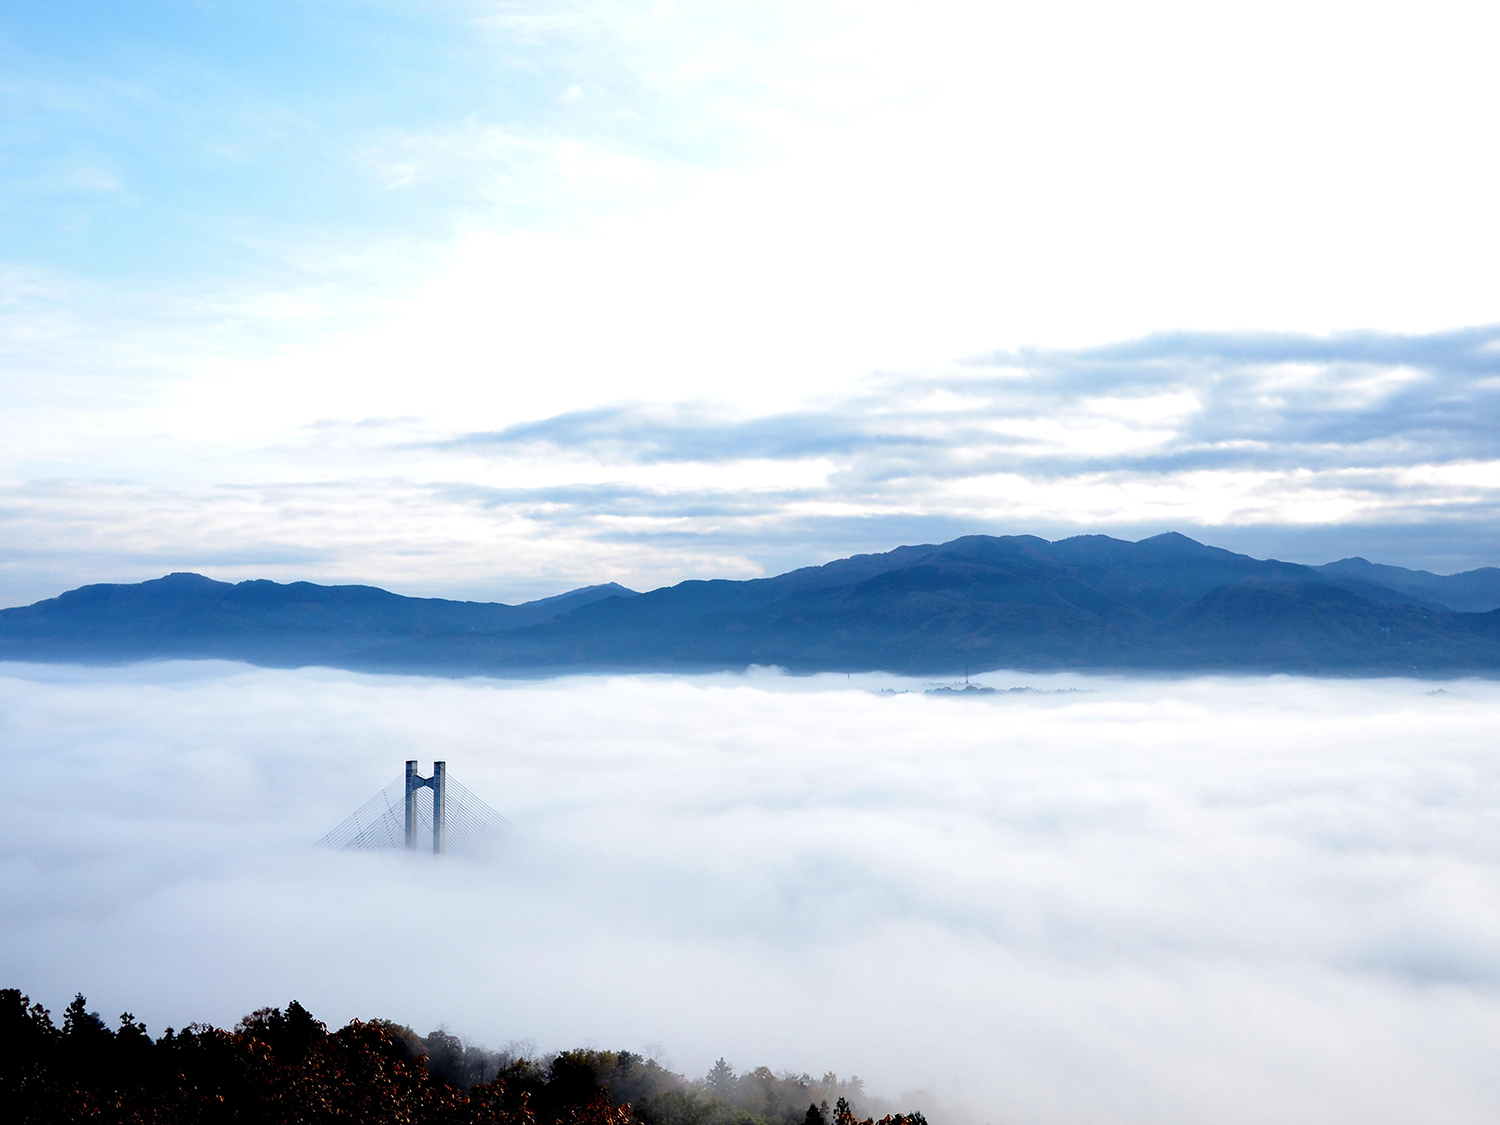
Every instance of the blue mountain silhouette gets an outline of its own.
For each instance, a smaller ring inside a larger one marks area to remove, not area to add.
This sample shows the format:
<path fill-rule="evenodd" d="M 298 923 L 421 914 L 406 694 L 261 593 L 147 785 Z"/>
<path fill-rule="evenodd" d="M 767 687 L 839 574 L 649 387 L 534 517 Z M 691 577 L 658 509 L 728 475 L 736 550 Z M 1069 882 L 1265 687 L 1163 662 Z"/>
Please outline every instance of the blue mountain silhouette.
<path fill-rule="evenodd" d="M 1032 536 L 977 536 L 853 557 L 764 579 L 691 581 L 641 594 L 610 583 L 516 606 L 405 597 L 372 587 L 254 581 L 229 584 L 186 573 L 132 585 L 90 585 L 33 605 L 0 611 L 0 659 L 102 662 L 171 658 L 228 658 L 272 666 L 324 665 L 373 671 L 516 675 L 592 670 L 701 670 L 777 664 L 795 672 L 878 670 L 939 675 L 968 668 L 1277 671 L 1351 675 L 1492 673 L 1500 670 L 1500 570 L 1487 568 L 1449 577 L 1350 559 L 1318 567 L 1256 559 L 1169 533 L 1134 543 L 1094 534 L 1052 542 Z"/>

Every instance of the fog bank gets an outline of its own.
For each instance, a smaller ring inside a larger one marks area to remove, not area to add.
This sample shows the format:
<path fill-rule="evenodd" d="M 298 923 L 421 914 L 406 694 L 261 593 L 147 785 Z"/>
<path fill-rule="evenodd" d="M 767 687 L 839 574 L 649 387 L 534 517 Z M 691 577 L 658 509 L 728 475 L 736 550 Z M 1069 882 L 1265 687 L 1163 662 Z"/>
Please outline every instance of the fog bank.
<path fill-rule="evenodd" d="M 547 1048 L 662 1044 L 673 1068 L 701 1075 L 721 1053 L 735 1066 L 860 1073 L 882 1095 L 926 1085 L 941 1105 L 1004 1122 L 1489 1121 L 1499 1090 L 1492 1057 L 1500 1035 L 1500 777 L 1493 737 L 1500 684 L 1267 678 L 1146 681 L 992 673 L 990 684 L 1085 689 L 961 698 L 873 694 L 893 677 L 578 678 L 531 684 L 270 671 L 202 662 L 108 670 L 0 665 L 0 897 L 0 978 L 58 1009 L 79 989 L 108 1017 L 128 1007 L 155 1032 L 196 1019 L 228 1024 L 251 1008 L 296 998 L 329 1022 L 378 1015 L 496 1045 L 520 1037 Z M 511 820 L 511 836 L 495 859 L 317 851 L 310 845 L 398 773 L 406 758 L 446 758 L 453 775 Z"/>

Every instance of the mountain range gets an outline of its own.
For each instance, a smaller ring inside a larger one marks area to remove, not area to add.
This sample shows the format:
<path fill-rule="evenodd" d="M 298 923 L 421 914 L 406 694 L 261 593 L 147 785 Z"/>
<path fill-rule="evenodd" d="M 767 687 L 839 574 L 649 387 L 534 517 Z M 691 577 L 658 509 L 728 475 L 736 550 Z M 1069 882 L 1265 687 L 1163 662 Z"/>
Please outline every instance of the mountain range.
<path fill-rule="evenodd" d="M 690 581 L 640 594 L 611 582 L 520 605 L 406 597 L 372 587 L 250 581 L 231 584 L 184 572 L 141 583 L 87 585 L 33 605 L 0 610 L 0 659 L 81 663 L 216 657 L 282 667 L 321 665 L 361 670 L 444 674 L 537 675 L 564 671 L 696 671 L 776 664 L 794 672 L 879 670 L 931 675 L 996 668 L 1450 675 L 1500 672 L 1500 569 L 1492 567 L 1446 576 L 1350 558 L 1318 567 L 1256 559 L 1170 533 L 1132 542 L 1092 534 L 1052 542 L 1032 536 L 976 536 L 848 558 L 763 579 Z"/>

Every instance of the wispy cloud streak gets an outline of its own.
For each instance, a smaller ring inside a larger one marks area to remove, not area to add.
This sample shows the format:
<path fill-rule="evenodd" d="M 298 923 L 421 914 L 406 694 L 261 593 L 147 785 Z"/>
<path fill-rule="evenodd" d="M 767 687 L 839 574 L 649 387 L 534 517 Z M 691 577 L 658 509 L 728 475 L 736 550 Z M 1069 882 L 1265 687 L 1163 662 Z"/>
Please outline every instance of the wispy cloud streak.
<path fill-rule="evenodd" d="M 1176 334 L 1091 349 L 999 351 L 926 372 L 873 375 L 847 393 L 816 398 L 795 410 L 755 415 L 718 403 L 619 402 L 556 414 L 497 429 L 454 433 L 418 417 L 322 422 L 255 454 L 256 471 L 208 487 L 170 480 L 35 479 L 0 489 L 0 522 L 13 533 L 0 569 L 35 573 L 37 559 L 53 558 L 90 578 L 146 577 L 158 569 L 205 568 L 223 576 L 345 577 L 425 592 L 515 599 L 607 579 L 641 587 L 697 576 L 746 577 L 856 552 L 977 531 L 1061 536 L 1092 530 L 1128 536 L 1176 530 L 1254 553 L 1318 562 L 1355 553 L 1448 571 L 1495 563 L 1500 551 L 1500 330 L 1489 326 L 1429 335 Z M 110 551 L 136 569 L 109 571 Z"/>
<path fill-rule="evenodd" d="M 690 462 L 836 455 L 942 478 L 1021 469 L 1044 476 L 1090 471 L 1161 471 L 1203 468 L 1382 468 L 1434 461 L 1500 457 L 1500 329 L 1490 327 L 1416 337 L 1353 334 L 1331 338 L 1283 335 L 1171 334 L 1095 350 L 995 352 L 932 375 L 875 379 L 864 392 L 827 402 L 822 408 L 735 421 L 705 408 L 599 407 L 454 439 L 446 444 L 511 451 L 542 446 L 619 460 Z"/>

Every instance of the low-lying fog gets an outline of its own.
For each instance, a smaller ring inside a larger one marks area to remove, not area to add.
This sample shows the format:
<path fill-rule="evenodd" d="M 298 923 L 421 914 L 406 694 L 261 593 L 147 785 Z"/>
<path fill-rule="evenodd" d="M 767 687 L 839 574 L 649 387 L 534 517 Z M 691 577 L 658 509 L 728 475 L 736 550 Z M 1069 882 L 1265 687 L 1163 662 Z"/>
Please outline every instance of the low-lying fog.
<path fill-rule="evenodd" d="M 1494 1120 L 1500 1043 L 1500 684 L 1266 679 L 1151 681 L 989 674 L 986 683 L 1086 690 L 942 699 L 884 677 L 579 678 L 527 684 L 272 671 L 206 662 L 106 670 L 0 665 L 0 979 L 59 1010 L 78 989 L 108 1018 L 129 1008 L 156 1032 L 197 1019 L 226 1025 L 251 1008 L 298 999 L 331 1024 L 377 1015 L 495 1046 L 523 1037 L 547 1048 L 664 1046 L 669 1066 L 700 1076 L 721 1053 L 735 1066 L 858 1073 L 881 1095 L 927 1086 L 937 1119 L 1006 1122 L 1474 1122 Z M 506 814 L 514 829 L 496 859 L 320 851 L 309 846 L 401 771 L 405 758 L 446 758 L 453 776 Z"/>

